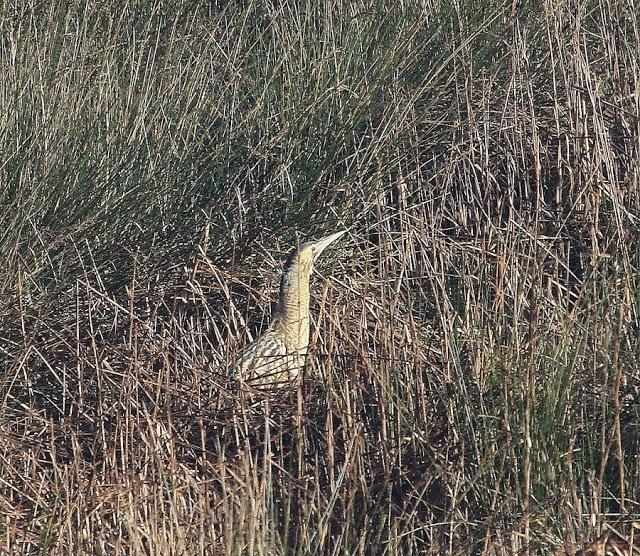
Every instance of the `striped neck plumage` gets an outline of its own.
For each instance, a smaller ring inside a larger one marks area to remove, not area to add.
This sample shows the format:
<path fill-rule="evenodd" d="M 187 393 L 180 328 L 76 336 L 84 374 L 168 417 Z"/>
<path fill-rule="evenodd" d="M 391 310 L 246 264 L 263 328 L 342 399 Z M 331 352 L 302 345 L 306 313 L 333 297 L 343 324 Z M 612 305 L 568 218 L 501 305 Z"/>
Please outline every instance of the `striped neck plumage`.
<path fill-rule="evenodd" d="M 280 286 L 280 296 L 275 316 L 280 325 L 293 331 L 296 329 L 303 330 L 308 327 L 309 321 L 309 291 L 310 273 L 299 267 L 298 263 L 293 260 L 283 274 Z"/>

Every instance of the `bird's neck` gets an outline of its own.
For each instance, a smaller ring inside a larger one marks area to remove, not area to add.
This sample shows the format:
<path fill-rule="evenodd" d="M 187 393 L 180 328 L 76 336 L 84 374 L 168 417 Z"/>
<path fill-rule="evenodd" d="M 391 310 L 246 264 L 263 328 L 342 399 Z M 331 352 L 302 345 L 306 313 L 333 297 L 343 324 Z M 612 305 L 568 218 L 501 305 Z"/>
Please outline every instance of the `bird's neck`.
<path fill-rule="evenodd" d="M 309 275 L 294 268 L 284 275 L 281 282 L 279 302 L 274 316 L 273 325 L 279 329 L 288 340 L 291 348 L 297 350 L 306 349 L 309 338 Z"/>

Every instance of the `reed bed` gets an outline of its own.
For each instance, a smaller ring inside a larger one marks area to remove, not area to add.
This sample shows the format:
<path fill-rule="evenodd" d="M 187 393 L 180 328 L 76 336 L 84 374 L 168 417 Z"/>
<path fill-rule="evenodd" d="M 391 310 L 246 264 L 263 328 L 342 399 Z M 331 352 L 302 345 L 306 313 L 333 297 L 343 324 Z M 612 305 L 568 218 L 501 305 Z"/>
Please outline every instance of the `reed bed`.
<path fill-rule="evenodd" d="M 640 283 L 640 33 L 635 0 L 350 2 L 338 1 L 195 3 L 122 0 L 103 6 L 87 1 L 7 2 L 0 9 L 0 427 L 0 554 L 238 554 L 595 554 L 601 549 L 628 551 L 637 544 L 640 496 Z M 282 261 L 294 242 L 346 228 L 350 231 L 320 264 L 313 280 L 312 349 L 300 387 L 261 397 L 238 392 L 230 381 L 228 365 L 269 320 Z"/>

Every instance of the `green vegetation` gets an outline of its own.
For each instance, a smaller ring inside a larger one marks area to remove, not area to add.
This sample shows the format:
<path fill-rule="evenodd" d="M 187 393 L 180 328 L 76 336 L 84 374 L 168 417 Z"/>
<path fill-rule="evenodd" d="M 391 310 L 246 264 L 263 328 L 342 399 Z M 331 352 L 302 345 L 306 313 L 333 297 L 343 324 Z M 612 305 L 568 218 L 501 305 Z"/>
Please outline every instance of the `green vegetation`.
<path fill-rule="evenodd" d="M 450 1 L 348 2 L 337 0 L 198 2 L 119 0 L 106 5 L 77 0 L 41 3 L 12 0 L 0 10 L 0 554 L 490 554 L 567 553 L 599 538 L 624 545 L 640 505 L 640 26 L 633 0 Z M 351 232 L 321 264 L 314 282 L 313 352 L 300 390 L 253 400 L 229 388 L 228 362 L 267 323 L 284 254 L 300 238 L 316 238 L 348 226 Z"/>

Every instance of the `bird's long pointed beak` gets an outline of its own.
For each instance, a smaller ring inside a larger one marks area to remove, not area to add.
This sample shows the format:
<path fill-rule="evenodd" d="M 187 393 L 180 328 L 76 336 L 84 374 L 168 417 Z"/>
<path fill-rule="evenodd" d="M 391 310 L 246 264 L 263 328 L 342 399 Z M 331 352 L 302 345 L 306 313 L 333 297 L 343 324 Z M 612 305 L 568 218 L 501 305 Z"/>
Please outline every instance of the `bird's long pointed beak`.
<path fill-rule="evenodd" d="M 315 258 L 317 258 L 327 247 L 338 239 L 348 231 L 344 230 L 339 232 L 338 232 L 320 240 L 316 241 L 316 251 Z"/>

